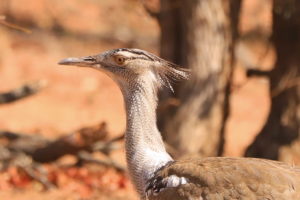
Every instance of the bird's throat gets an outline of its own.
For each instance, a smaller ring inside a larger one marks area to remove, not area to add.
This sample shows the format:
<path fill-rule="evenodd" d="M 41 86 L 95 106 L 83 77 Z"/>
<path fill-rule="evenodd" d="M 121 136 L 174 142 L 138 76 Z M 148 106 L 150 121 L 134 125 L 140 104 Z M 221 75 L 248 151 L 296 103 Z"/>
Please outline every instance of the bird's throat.
<path fill-rule="evenodd" d="M 153 175 L 155 171 L 167 163 L 172 160 L 172 159 L 166 151 L 159 131 L 156 124 L 156 115 L 157 97 L 156 92 L 150 85 L 148 89 L 143 83 L 144 88 L 136 85 L 130 89 L 132 90 L 122 91 L 124 96 L 127 115 L 127 128 L 125 138 L 125 144 L 127 163 L 131 178 L 136 186 L 139 193 L 143 195 L 146 183 Z"/>

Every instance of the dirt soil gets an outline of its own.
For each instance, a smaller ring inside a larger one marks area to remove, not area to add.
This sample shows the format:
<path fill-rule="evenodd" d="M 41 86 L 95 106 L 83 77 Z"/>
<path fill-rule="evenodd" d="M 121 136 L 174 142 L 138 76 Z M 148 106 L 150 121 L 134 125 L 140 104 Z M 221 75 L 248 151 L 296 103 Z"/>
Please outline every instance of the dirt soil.
<path fill-rule="evenodd" d="M 115 83 L 104 74 L 88 69 L 56 65 L 59 60 L 66 57 L 91 55 L 108 49 L 124 47 L 135 47 L 158 53 L 159 35 L 159 28 L 155 20 L 146 13 L 139 1 L 135 0 L 118 1 L 70 0 L 61 1 L 57 0 L 2 0 L 0 7 L 0 15 L 6 16 L 8 21 L 28 29 L 31 33 L 16 30 L 0 24 L 0 92 L 4 92 L 17 87 L 25 83 L 44 79 L 48 84 L 42 91 L 35 95 L 13 103 L 0 106 L 0 130 L 6 130 L 28 134 L 40 134 L 48 138 L 53 139 L 77 129 L 103 122 L 107 123 L 110 137 L 114 137 L 124 133 L 125 123 L 125 116 L 121 94 Z M 0 199 L 22 200 L 55 199 L 75 200 L 80 199 L 138 199 L 136 194 L 126 175 L 119 173 L 114 170 L 93 166 L 78 168 L 60 168 L 54 165 L 46 166 L 46 168 L 59 187 L 48 191 L 43 190 L 41 184 L 31 180 L 15 168 L 0 173 Z M 245 62 L 239 61 L 235 71 L 234 86 L 232 90 L 231 105 L 232 109 L 226 132 L 226 145 L 225 156 L 242 156 L 245 148 L 259 131 L 264 123 L 269 109 L 268 82 L 260 78 L 246 79 L 245 74 Z M 260 25 L 268 31 L 270 27 L 270 14 L 260 16 L 256 13 L 270 13 L 270 6 L 262 6 L 259 0 L 253 1 L 247 0 L 244 6 L 244 16 L 241 29 L 244 31 Z M 266 69 L 271 67 L 275 56 L 270 51 L 260 60 L 262 52 L 266 49 L 265 44 L 257 43 L 241 44 L 241 59 L 246 58 L 262 68 Z M 125 164 L 124 149 L 113 152 L 112 157 L 121 163 Z M 247 19 L 254 16 L 257 23 Z"/>

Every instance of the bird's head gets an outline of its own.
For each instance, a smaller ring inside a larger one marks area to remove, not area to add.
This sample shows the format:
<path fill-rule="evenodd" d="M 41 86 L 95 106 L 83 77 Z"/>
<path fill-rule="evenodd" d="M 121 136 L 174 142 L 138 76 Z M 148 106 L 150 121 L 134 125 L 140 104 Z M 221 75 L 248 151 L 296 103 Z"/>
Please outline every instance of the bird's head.
<path fill-rule="evenodd" d="M 66 65 L 74 65 L 84 67 L 89 67 L 97 69 L 103 71 L 116 81 L 122 88 L 125 85 L 132 85 L 129 83 L 135 83 L 140 80 L 151 82 L 158 87 L 164 85 L 172 89 L 170 82 L 179 80 L 188 79 L 189 75 L 189 71 L 174 64 L 160 58 L 148 52 L 142 50 L 136 49 L 121 48 L 107 51 L 96 55 L 77 58 L 67 58 L 60 61 L 59 64 Z"/>

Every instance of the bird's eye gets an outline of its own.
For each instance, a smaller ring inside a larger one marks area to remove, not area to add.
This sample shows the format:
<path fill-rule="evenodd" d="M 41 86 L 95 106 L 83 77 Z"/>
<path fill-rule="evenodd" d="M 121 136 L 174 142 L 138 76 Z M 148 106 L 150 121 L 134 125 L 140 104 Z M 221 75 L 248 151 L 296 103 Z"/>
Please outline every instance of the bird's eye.
<path fill-rule="evenodd" d="M 126 59 L 124 58 L 126 57 L 120 56 L 116 56 L 115 58 L 115 62 L 119 65 L 123 65 L 124 64 Z"/>

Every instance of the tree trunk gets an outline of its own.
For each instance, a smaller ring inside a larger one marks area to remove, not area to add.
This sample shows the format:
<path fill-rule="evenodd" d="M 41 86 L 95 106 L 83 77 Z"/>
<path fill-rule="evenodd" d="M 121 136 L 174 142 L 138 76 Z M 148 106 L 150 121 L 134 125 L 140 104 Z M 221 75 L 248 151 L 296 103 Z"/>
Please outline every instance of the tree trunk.
<path fill-rule="evenodd" d="M 163 115 L 167 120 L 163 121 L 160 125 L 167 143 L 174 147 L 182 154 L 196 154 L 202 156 L 213 156 L 218 155 L 219 147 L 221 143 L 221 133 L 224 128 L 224 117 L 227 113 L 228 109 L 224 113 L 224 107 L 228 107 L 228 96 L 226 95 L 232 70 L 231 61 L 232 37 L 231 37 L 229 16 L 226 12 L 229 7 L 229 1 L 215 0 L 199 0 L 179 1 L 161 0 L 161 8 L 160 23 L 162 32 L 161 41 L 161 53 L 162 57 L 169 59 L 180 65 L 187 66 L 192 70 L 192 76 L 190 81 L 180 88 L 179 102 L 180 106 L 171 108 L 168 111 L 162 110 L 159 116 Z"/>
<path fill-rule="evenodd" d="M 273 34 L 272 38 L 276 49 L 277 59 L 274 69 L 270 72 L 270 82 L 271 110 L 267 122 L 260 133 L 246 151 L 246 156 L 259 157 L 288 161 L 292 161 L 300 163 L 300 137 L 300 77 L 300 23 L 300 2 L 296 0 L 292 0 L 288 1 L 284 0 L 274 0 L 273 11 Z"/>

